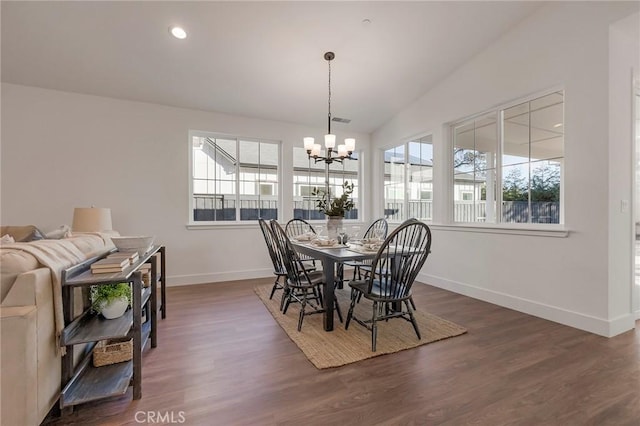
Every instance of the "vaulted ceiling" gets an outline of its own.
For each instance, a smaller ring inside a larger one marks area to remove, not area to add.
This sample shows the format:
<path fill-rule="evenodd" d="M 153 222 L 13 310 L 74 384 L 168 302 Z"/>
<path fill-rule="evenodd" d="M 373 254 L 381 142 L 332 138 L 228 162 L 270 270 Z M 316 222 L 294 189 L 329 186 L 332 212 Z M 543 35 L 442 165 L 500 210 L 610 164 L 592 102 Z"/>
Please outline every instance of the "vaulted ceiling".
<path fill-rule="evenodd" d="M 303 124 L 322 128 L 326 126 L 328 86 L 328 69 L 323 54 L 331 50 L 337 55 L 332 64 L 332 114 L 352 120 L 350 124 L 334 124 L 346 132 L 372 132 L 538 8 L 541 2 L 213 2 L 168 2 L 144 1 L 122 2 L 23 2 L 1 1 L 1 76 L 3 82 L 25 85 Z M 173 38 L 167 29 L 172 25 L 183 26 L 189 35 L 184 41 Z"/>

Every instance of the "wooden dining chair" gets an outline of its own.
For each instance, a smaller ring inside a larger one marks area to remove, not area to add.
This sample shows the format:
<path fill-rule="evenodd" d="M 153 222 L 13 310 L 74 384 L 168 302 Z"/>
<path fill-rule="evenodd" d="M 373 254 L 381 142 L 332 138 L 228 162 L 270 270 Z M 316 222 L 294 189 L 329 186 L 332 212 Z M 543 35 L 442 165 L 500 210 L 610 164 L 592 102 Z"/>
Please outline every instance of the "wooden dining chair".
<path fill-rule="evenodd" d="M 410 301 L 412 297 L 411 289 L 417 275 L 424 264 L 430 252 L 431 242 L 431 230 L 425 223 L 415 220 L 411 220 L 403 223 L 386 238 L 371 265 L 371 273 L 363 280 L 348 282 L 351 289 L 351 302 L 345 324 L 347 330 L 352 319 L 371 331 L 372 337 L 372 351 L 376 352 L 377 326 L 377 321 L 395 318 L 402 318 L 412 323 L 418 339 L 422 339 L 420 333 Z M 373 302 L 372 317 L 366 320 L 354 316 L 354 308 L 360 296 Z"/>
<path fill-rule="evenodd" d="M 284 290 L 286 283 L 287 274 L 284 263 L 280 251 L 276 245 L 275 237 L 269 224 L 263 219 L 259 219 L 259 225 L 263 235 L 273 266 L 273 272 L 276 277 L 270 295 L 269 299 L 272 299 L 276 290 L 282 289 L 283 293 L 281 297 L 280 310 L 282 310 L 285 299 Z"/>
<path fill-rule="evenodd" d="M 312 225 L 305 220 L 301 219 L 294 218 L 294 219 L 289 220 L 285 226 L 285 231 L 286 235 L 290 238 L 295 238 L 301 235 L 310 233 L 315 235 L 316 232 Z M 299 256 L 302 261 L 305 262 L 305 266 L 308 270 L 312 270 L 316 268 L 316 259 L 306 255 L 300 254 Z"/>
<path fill-rule="evenodd" d="M 364 260 L 356 260 L 345 262 L 339 266 L 338 275 L 341 282 L 344 280 L 344 266 L 353 267 L 353 280 L 358 279 L 362 279 L 362 271 L 370 267 L 372 260 L 370 259 L 366 259 Z M 383 239 L 387 238 L 388 228 L 388 221 L 384 218 L 380 218 L 371 223 L 365 232 L 362 238 L 365 239 L 369 239 L 378 236 Z"/>
<path fill-rule="evenodd" d="M 300 303 L 300 308 L 297 331 L 300 331 L 305 316 L 324 312 L 322 297 L 323 273 L 320 271 L 308 271 L 304 266 L 298 254 L 293 247 L 284 229 L 273 219 L 270 224 L 281 257 L 287 273 L 287 281 L 285 287 L 284 295 L 285 299 L 282 311 L 285 315 L 291 302 Z M 335 305 L 341 322 L 342 318 L 338 305 Z M 312 307 L 311 311 L 307 310 L 307 306 Z"/>

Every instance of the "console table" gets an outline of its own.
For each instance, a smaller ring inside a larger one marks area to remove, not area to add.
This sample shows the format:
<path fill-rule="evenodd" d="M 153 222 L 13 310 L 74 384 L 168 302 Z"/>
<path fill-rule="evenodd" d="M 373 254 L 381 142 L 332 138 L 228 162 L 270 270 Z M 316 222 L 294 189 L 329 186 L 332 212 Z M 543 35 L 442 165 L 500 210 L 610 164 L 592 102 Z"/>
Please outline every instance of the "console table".
<path fill-rule="evenodd" d="M 100 259 L 100 257 L 93 258 L 62 272 L 62 291 L 65 326 L 60 341 L 66 348 L 66 353 L 62 358 L 62 389 L 60 399 L 60 407 L 64 412 L 79 404 L 95 400 L 124 394 L 129 386 L 133 386 L 133 399 L 139 399 L 142 395 L 142 351 L 149 340 L 153 349 L 157 346 L 157 283 L 161 282 L 161 306 L 162 318 L 166 318 L 166 304 L 165 293 L 166 281 L 165 272 L 166 254 L 164 246 L 156 245 L 122 272 L 101 274 L 93 274 L 90 269 L 90 264 Z M 120 318 L 108 320 L 93 312 L 90 307 L 88 292 L 90 286 L 116 283 L 129 282 L 132 286 L 132 307 Z M 133 338 L 133 360 L 99 367 L 94 367 L 91 362 L 92 351 L 98 341 L 102 340 Z M 77 287 L 83 290 L 83 312 L 74 319 L 74 291 Z M 150 263 L 150 286 L 143 288 L 141 266 L 146 263 Z M 80 357 L 78 362 L 74 364 L 74 351 L 80 344 L 86 344 L 79 353 Z M 146 312 L 146 321 L 142 321 L 142 312 Z M 160 266 L 156 259 L 160 253 Z"/>

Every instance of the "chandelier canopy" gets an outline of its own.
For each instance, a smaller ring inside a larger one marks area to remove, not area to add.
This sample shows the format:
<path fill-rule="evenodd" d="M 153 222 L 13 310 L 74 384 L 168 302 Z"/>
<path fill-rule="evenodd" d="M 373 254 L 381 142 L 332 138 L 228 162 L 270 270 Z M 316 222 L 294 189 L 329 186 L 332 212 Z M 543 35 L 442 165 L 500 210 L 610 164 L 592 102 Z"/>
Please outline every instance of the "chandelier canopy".
<path fill-rule="evenodd" d="M 335 57 L 334 52 L 325 52 L 324 57 L 328 64 L 328 114 L 327 118 L 328 128 L 327 134 L 324 137 L 324 143 L 326 150 L 326 156 L 321 156 L 321 145 L 316 143 L 313 137 L 303 137 L 304 148 L 308 155 L 309 159 L 313 158 L 316 162 L 323 161 L 329 164 L 335 161 L 340 163 L 345 159 L 353 159 L 352 154 L 355 149 L 355 138 L 346 138 L 343 144 L 338 145 L 336 150 L 336 135 L 331 133 L 331 123 L 332 119 L 331 112 L 331 62 Z"/>

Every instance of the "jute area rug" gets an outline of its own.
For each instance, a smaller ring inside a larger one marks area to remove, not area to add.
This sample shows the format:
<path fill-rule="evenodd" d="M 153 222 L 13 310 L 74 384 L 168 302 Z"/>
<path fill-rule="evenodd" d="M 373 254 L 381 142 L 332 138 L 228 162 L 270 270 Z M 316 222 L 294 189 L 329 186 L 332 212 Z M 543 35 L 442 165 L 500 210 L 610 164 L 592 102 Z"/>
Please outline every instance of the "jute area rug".
<path fill-rule="evenodd" d="M 371 352 L 371 331 L 352 320 L 348 330 L 344 330 L 344 324 L 340 323 L 336 314 L 333 332 L 324 332 L 321 313 L 305 316 L 301 331 L 297 331 L 299 304 L 291 303 L 285 316 L 279 309 L 282 290 L 277 290 L 272 300 L 268 300 L 272 285 L 261 285 L 253 289 L 263 302 L 274 318 L 292 340 L 318 369 L 322 369 L 341 366 L 381 355 L 397 352 L 467 333 L 466 329 L 456 324 L 426 312 L 419 306 L 415 313 L 422 339 L 418 339 L 410 322 L 397 318 L 378 322 L 377 347 L 375 352 Z M 358 318 L 367 319 L 371 317 L 372 303 L 363 298 L 354 311 Z M 335 290 L 345 320 L 350 301 L 348 289 Z"/>

